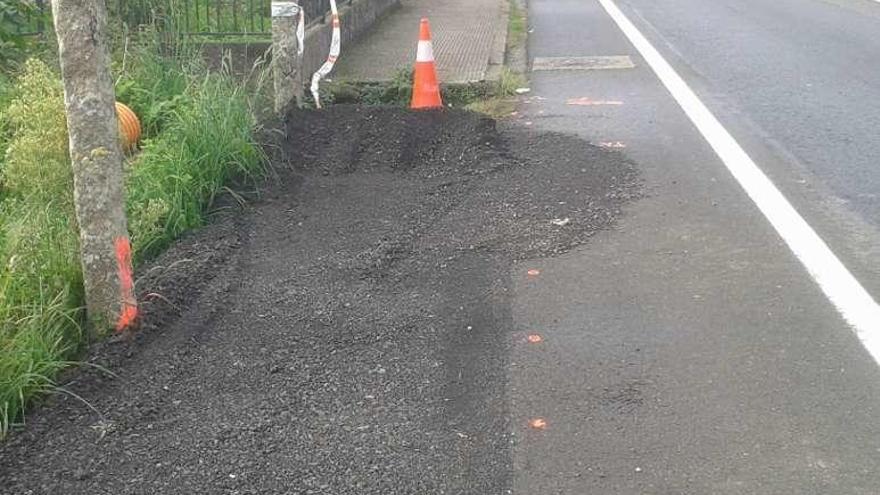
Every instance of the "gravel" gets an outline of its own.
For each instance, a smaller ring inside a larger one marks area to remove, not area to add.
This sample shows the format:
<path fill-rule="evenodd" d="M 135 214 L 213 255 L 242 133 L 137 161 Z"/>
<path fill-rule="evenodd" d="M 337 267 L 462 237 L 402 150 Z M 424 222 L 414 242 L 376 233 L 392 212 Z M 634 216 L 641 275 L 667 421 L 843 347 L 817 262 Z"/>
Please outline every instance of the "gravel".
<path fill-rule="evenodd" d="M 511 477 L 510 428 L 506 392 L 507 349 L 516 330 L 509 306 L 512 269 L 522 260 L 559 254 L 585 243 L 595 232 L 612 227 L 623 206 L 640 194 L 635 168 L 623 156 L 559 134 L 540 134 L 463 111 L 411 112 L 399 108 L 336 106 L 320 112 L 298 112 L 270 136 L 274 172 L 261 191 L 244 209 L 223 208 L 209 226 L 187 236 L 141 272 L 138 283 L 145 316 L 141 332 L 94 346 L 88 360 L 115 373 L 114 377 L 95 367 L 82 367 L 64 377 L 64 387 L 90 404 L 64 393 L 50 399 L 28 417 L 28 425 L 0 446 L 0 483 L 3 493 L 126 494 L 271 494 L 508 493 Z"/>

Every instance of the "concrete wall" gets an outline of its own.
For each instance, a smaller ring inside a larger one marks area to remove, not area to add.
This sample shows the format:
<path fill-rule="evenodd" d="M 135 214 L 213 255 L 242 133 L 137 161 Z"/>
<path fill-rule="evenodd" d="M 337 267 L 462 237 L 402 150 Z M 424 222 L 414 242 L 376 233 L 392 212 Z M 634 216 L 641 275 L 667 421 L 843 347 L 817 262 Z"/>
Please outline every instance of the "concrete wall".
<path fill-rule="evenodd" d="M 342 33 L 342 50 L 341 57 L 345 57 L 347 45 L 354 42 L 373 26 L 386 13 L 400 5 L 400 0 L 338 0 Z M 265 56 L 269 60 L 270 50 L 270 43 L 260 42 L 261 43 L 208 44 L 204 46 L 203 53 L 211 69 L 218 69 L 221 65 L 224 50 L 229 52 L 232 72 L 238 75 L 248 75 L 258 58 Z M 303 63 L 305 74 L 304 80 L 307 88 L 312 75 L 325 61 L 328 55 L 332 34 L 332 28 L 329 12 L 323 22 L 316 23 L 307 29 L 305 39 L 304 59 Z"/>

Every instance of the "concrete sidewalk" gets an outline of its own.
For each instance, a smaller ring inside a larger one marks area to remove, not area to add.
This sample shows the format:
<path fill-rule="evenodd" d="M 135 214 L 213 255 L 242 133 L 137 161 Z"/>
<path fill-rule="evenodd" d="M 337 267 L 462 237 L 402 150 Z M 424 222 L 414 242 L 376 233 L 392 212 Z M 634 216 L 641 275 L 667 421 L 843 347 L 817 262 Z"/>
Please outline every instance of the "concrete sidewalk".
<path fill-rule="evenodd" d="M 351 81 L 390 81 L 397 70 L 412 67 L 415 58 L 420 17 L 428 17 L 431 23 L 435 56 L 441 83 L 462 83 L 497 79 L 504 61 L 509 5 L 507 0 L 402 0 L 402 6 L 374 25 L 370 32 L 355 45 L 343 46 L 339 64 L 332 78 Z"/>

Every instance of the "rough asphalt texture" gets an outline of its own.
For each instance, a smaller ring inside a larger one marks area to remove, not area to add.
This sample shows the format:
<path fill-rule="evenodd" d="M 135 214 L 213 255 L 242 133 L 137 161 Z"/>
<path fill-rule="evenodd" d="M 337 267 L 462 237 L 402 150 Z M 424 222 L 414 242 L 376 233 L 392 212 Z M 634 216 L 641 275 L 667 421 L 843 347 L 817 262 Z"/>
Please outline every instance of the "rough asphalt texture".
<path fill-rule="evenodd" d="M 597 149 L 576 138 L 495 127 L 495 122 L 466 112 L 414 113 L 392 108 L 339 107 L 291 116 L 288 139 L 277 139 L 274 180 L 245 212 L 224 211 L 213 224 L 181 241 L 140 275 L 139 287 L 147 316 L 144 330 L 137 337 L 97 347 L 92 361 L 113 371 L 117 377 L 88 368 L 71 374 L 65 388 L 89 402 L 93 409 L 68 395 L 57 396 L 28 418 L 28 426 L 0 447 L 0 483 L 3 493 L 126 494 L 277 494 L 505 493 L 511 483 L 511 431 L 505 387 L 509 345 L 524 329 L 514 328 L 510 307 L 511 267 L 520 260 L 563 253 L 612 225 L 622 205 L 638 193 L 635 169 L 621 155 Z M 572 219 L 566 227 L 551 224 L 556 219 Z"/>
<path fill-rule="evenodd" d="M 514 278 L 513 319 L 545 335 L 541 346 L 511 346 L 509 383 L 510 418 L 544 417 L 549 427 L 539 432 L 522 429 L 514 446 L 514 494 L 877 495 L 880 489 L 880 369 L 853 332 L 598 1 L 530 0 L 529 53 L 535 57 L 630 55 L 636 67 L 628 70 L 535 71 L 518 117 L 541 131 L 564 131 L 598 143 L 620 141 L 638 165 L 647 195 L 629 207 L 612 232 L 596 236 L 582 249 L 529 264 L 542 272 L 537 279 Z M 845 0 L 762 2 L 758 1 L 616 0 L 621 9 L 678 72 L 875 297 L 880 294 L 880 255 L 854 256 L 852 232 L 876 250 L 880 243 L 863 225 L 838 222 L 833 198 L 806 192 L 823 181 L 792 158 L 800 154 L 784 134 L 762 124 L 763 115 L 732 95 L 747 93 L 752 102 L 783 93 L 789 95 L 764 108 L 788 107 L 781 124 L 802 133 L 813 149 L 833 147 L 821 135 L 863 127 L 865 120 L 835 121 L 833 102 L 821 126 L 804 125 L 800 117 L 817 102 L 803 88 L 809 81 L 818 93 L 845 91 L 874 66 L 854 65 L 852 71 L 835 69 L 847 59 L 819 56 L 816 64 L 802 64 L 804 57 L 843 42 L 852 56 L 868 50 L 832 6 L 864 4 L 880 14 L 880 3 Z M 622 101 L 617 106 L 579 106 L 568 102 L 579 98 Z M 846 174 L 846 160 L 825 164 Z M 767 60 L 777 60 L 777 66 L 752 71 Z M 756 75 L 751 83 L 739 76 L 745 71 Z M 792 76 L 791 64 L 804 71 Z"/>

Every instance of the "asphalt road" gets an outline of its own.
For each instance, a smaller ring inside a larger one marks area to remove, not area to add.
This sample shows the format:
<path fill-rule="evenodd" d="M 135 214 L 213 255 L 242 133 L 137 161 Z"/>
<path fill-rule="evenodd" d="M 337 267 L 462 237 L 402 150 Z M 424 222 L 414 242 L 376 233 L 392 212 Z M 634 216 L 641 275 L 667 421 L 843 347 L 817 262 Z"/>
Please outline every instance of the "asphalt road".
<path fill-rule="evenodd" d="M 497 124 L 458 110 L 435 114 L 342 106 L 293 116 L 289 138 L 272 147 L 277 174 L 252 208 L 228 215 L 181 241 L 146 271 L 138 286 L 157 319 L 135 337 L 98 346 L 90 359 L 115 375 L 87 367 L 62 384 L 75 395 L 61 395 L 43 403 L 0 449 L 0 493 L 453 494 L 766 494 L 877 495 L 880 481 L 880 352 L 865 343 L 879 323 L 857 319 L 843 309 L 878 306 L 838 295 L 841 281 L 822 279 L 823 261 L 843 262 L 869 300 L 880 297 L 880 186 L 878 125 L 880 92 L 880 3 L 863 0 L 530 0 L 531 57 L 630 56 L 629 69 L 535 71 L 514 123 Z M 789 203 L 830 251 L 813 256 L 789 216 L 772 208 Z M 739 145 L 788 200 L 761 202 L 769 193 L 738 155 Z M 659 53 L 647 52 L 631 31 L 640 31 Z M 718 120 L 700 117 L 702 103 Z M 621 153 L 586 145 L 587 140 Z"/>
<path fill-rule="evenodd" d="M 698 74 L 804 165 L 854 210 L 876 226 L 880 224 L 880 140 L 877 130 L 880 125 L 880 72 L 877 61 L 880 50 L 880 4 L 871 0 L 751 0 L 704 2 L 697 0 L 659 1 L 633 0 L 626 3 L 634 17 L 650 28 L 658 43 L 670 48 Z"/>
<path fill-rule="evenodd" d="M 573 132 L 593 141 L 620 143 L 642 171 L 648 196 L 632 206 L 616 231 L 603 234 L 579 251 L 533 263 L 539 278 L 515 269 L 514 321 L 520 327 L 544 336 L 540 344 L 523 343 L 512 351 L 509 379 L 512 423 L 520 425 L 514 455 L 514 493 L 875 494 L 880 480 L 880 369 L 848 323 L 748 195 L 598 0 L 531 0 L 531 57 L 631 56 L 636 68 L 600 71 L 541 71 L 532 74 L 532 91 L 519 117 L 537 129 Z M 678 73 L 870 294 L 880 296 L 877 223 L 880 219 L 880 141 L 876 136 L 880 91 L 880 4 L 866 1 L 761 0 L 623 0 L 616 4 Z M 543 427 L 529 426 L 538 417 Z"/>

